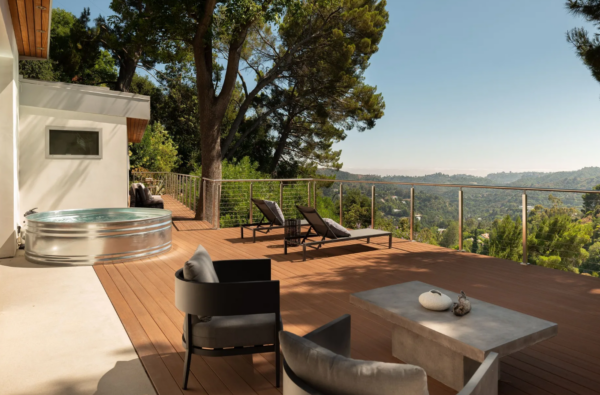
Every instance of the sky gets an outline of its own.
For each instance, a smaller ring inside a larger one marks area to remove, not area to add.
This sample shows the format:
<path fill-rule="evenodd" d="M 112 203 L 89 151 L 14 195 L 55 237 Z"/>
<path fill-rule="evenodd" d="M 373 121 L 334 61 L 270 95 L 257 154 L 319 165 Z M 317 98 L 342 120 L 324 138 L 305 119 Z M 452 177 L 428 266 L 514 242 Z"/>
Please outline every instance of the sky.
<path fill-rule="evenodd" d="M 390 20 L 377 54 L 373 55 L 365 82 L 378 87 L 386 102 L 385 115 L 372 130 L 362 132 L 350 131 L 345 141 L 334 146 L 342 151 L 343 170 L 360 173 L 418 175 L 435 173 L 485 175 L 492 172 L 511 171 L 565 171 L 600 165 L 600 86 L 566 41 L 565 33 L 572 28 L 582 26 L 594 31 L 583 19 L 569 15 L 562 0 L 506 0 L 500 1 L 464 0 L 451 2 L 446 0 L 407 1 L 388 0 Z M 53 6 L 66 9 L 78 15 L 84 6 L 90 7 L 92 16 L 110 14 L 108 0 L 53 0 Z"/>

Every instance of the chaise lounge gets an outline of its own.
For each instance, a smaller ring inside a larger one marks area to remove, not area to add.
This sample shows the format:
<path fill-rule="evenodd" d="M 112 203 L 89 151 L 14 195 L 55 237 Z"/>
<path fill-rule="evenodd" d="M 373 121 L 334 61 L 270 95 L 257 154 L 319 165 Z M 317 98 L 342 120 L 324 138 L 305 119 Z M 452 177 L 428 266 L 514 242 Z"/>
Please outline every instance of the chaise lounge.
<path fill-rule="evenodd" d="M 348 230 L 331 220 L 324 220 L 313 207 L 295 206 L 302 214 L 310 226 L 309 230 L 300 241 L 289 240 L 285 239 L 284 253 L 287 254 L 288 245 L 303 246 L 303 261 L 306 261 L 306 246 L 318 249 L 324 244 L 354 240 L 366 239 L 368 244 L 371 238 L 378 237 L 389 237 L 389 248 L 392 248 L 392 233 L 386 231 L 371 229 Z M 321 237 L 321 240 L 312 240 L 308 237 Z M 310 233 L 312 229 L 316 233 Z"/>
<path fill-rule="evenodd" d="M 256 242 L 256 232 L 267 234 L 272 230 L 285 228 L 285 219 L 278 205 L 274 202 L 253 198 L 252 201 L 261 212 L 263 216 L 258 223 L 245 224 L 241 226 L 241 238 L 244 239 L 244 229 L 251 230 L 253 234 L 253 242 Z M 309 226 L 308 222 L 304 220 L 301 221 L 301 226 Z"/>

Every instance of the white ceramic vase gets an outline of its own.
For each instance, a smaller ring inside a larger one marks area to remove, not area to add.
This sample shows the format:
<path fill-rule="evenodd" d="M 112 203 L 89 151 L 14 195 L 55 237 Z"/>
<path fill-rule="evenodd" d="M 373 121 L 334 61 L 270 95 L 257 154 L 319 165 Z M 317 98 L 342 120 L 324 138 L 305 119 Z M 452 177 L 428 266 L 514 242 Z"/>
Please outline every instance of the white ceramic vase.
<path fill-rule="evenodd" d="M 450 297 L 436 290 L 432 290 L 419 295 L 419 301 L 422 306 L 427 309 L 437 311 L 443 311 L 448 309 L 452 304 Z"/>

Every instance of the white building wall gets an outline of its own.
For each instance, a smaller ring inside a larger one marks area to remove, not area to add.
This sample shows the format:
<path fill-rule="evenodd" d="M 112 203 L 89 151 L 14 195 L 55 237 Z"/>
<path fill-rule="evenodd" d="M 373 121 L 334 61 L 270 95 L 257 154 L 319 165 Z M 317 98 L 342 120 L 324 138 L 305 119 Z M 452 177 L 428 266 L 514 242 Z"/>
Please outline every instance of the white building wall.
<path fill-rule="evenodd" d="M 17 147 L 18 121 L 18 52 L 7 0 L 0 0 L 0 258 L 14 256 L 17 247 L 16 240 L 16 231 L 18 219 L 18 180 Z"/>
<path fill-rule="evenodd" d="M 20 219 L 25 211 L 35 207 L 40 211 L 68 209 L 112 207 L 127 207 L 128 187 L 128 152 L 126 118 L 120 117 L 43 108 L 20 106 L 19 156 Z M 102 128 L 102 149 L 103 155 L 101 159 L 46 159 L 46 126 L 56 126 L 80 128 Z"/>

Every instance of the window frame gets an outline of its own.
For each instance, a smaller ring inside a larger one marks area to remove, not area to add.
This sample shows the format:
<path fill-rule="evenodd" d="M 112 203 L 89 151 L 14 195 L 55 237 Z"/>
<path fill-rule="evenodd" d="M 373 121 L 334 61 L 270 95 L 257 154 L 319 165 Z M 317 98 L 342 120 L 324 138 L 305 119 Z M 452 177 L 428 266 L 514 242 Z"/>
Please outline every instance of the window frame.
<path fill-rule="evenodd" d="M 103 132 L 102 128 L 76 127 L 59 126 L 55 126 L 47 125 L 45 129 L 45 155 L 46 159 L 80 159 L 98 160 L 103 158 Z M 97 132 L 99 141 L 99 155 L 50 155 L 50 130 L 80 131 L 81 132 Z"/>

